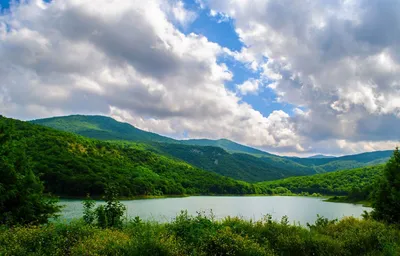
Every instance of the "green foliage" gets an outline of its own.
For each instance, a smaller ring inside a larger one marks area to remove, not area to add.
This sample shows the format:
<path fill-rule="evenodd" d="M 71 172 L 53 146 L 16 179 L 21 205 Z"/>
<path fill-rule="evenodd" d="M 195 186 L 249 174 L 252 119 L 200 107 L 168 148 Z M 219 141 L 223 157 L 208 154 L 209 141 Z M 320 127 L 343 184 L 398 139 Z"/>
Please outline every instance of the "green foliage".
<path fill-rule="evenodd" d="M 255 149 L 232 142 L 224 139 L 215 141 L 211 140 L 175 140 L 152 133 L 146 132 L 136 128 L 126 123 L 118 122 L 111 118 L 102 116 L 90 116 L 72 115 L 74 116 L 58 117 L 30 121 L 33 123 L 40 124 L 60 130 L 72 132 L 87 137 L 110 141 L 122 145 L 135 145 L 122 142 L 134 142 L 147 143 L 143 147 L 150 149 L 162 154 L 174 157 L 187 162 L 199 168 L 236 179 L 242 180 L 250 182 L 278 179 L 291 176 L 311 174 L 315 173 L 313 168 L 304 167 L 289 160 Z M 260 158 L 252 155 L 264 156 L 268 158 Z M 238 153 L 233 154 L 229 153 L 225 150 Z M 148 188 L 141 187 L 145 190 Z"/>
<path fill-rule="evenodd" d="M 349 155 L 340 157 L 326 158 L 309 158 L 287 157 L 291 160 L 300 164 L 308 166 L 323 166 L 332 163 L 336 163 L 341 170 L 344 167 L 339 163 L 344 162 L 347 164 L 352 163 L 354 164 L 359 163 L 363 166 L 356 166 L 361 167 L 366 165 L 382 163 L 386 162 L 390 157 L 393 151 L 391 150 L 387 150 L 385 151 L 379 151 L 369 152 L 353 155 Z"/>
<path fill-rule="evenodd" d="M 373 206 L 374 210 L 371 217 L 391 223 L 395 223 L 400 224 L 400 158 L 400 153 L 397 147 L 393 154 L 393 155 L 385 166 L 382 178 L 381 178 L 377 189 L 373 199 Z"/>
<path fill-rule="evenodd" d="M 217 173 L 218 174 L 236 179 L 252 182 L 256 181 L 273 180 L 295 175 L 302 175 L 307 174 L 300 171 L 289 171 L 277 166 L 273 166 L 266 162 L 263 158 L 259 158 L 248 154 L 238 153 L 231 154 L 220 148 L 208 146 L 199 146 L 161 143 L 157 143 L 152 146 L 159 152 L 182 160 L 200 168 Z"/>
<path fill-rule="evenodd" d="M 374 165 L 386 162 L 392 151 L 380 151 L 334 158 L 307 158 L 285 157 L 278 156 L 224 139 L 216 140 L 199 139 L 195 140 L 176 140 L 138 129 L 126 123 L 122 123 L 108 117 L 100 116 L 90 116 L 74 115 L 72 116 L 58 117 L 36 120 L 31 122 L 66 131 L 73 132 L 87 137 L 116 142 L 135 142 L 146 143 L 139 146 L 153 150 L 161 154 L 165 154 L 185 161 L 196 167 L 232 178 L 250 182 L 256 182 L 280 179 L 292 176 L 312 175 L 313 174 Z"/>
<path fill-rule="evenodd" d="M 105 206 L 101 205 L 96 208 L 95 212 L 97 219 L 97 225 L 102 228 L 121 228 L 123 223 L 123 216 L 127 208 L 119 201 L 117 199 L 118 194 L 113 186 L 108 186 L 105 192 L 105 198 L 106 204 Z"/>
<path fill-rule="evenodd" d="M 339 221 L 330 221 L 321 217 L 308 228 L 288 224 L 288 219 L 278 222 L 274 221 L 268 215 L 265 219 L 258 221 L 249 221 L 238 218 L 229 217 L 222 220 L 216 220 L 203 214 L 196 216 L 190 216 L 184 212 L 173 221 L 165 224 L 153 222 L 133 221 L 128 222 L 120 229 L 104 229 L 78 221 L 74 221 L 70 223 L 53 223 L 45 225 L 8 228 L 0 225 L 0 255 L 8 256 L 31 255 L 166 255 L 276 255 L 346 255 L 400 255 L 400 229 L 371 219 L 363 220 L 350 217 Z"/>
<path fill-rule="evenodd" d="M 96 217 L 95 206 L 96 202 L 90 198 L 90 195 L 88 194 L 85 200 L 82 202 L 83 206 L 83 219 L 85 223 L 89 225 L 93 224 L 94 221 Z"/>
<path fill-rule="evenodd" d="M 13 127 L 0 126 L 0 216 L 0 224 L 14 225 L 19 224 L 26 224 L 33 223 L 38 224 L 47 222 L 48 218 L 56 216 L 56 214 L 60 209 L 55 198 L 48 198 L 43 195 L 43 185 L 33 172 L 31 163 L 25 152 L 25 145 L 14 139 L 12 133 Z"/>
<path fill-rule="evenodd" d="M 206 146 L 218 147 L 223 149 L 229 152 L 238 153 L 245 153 L 260 156 L 274 156 L 271 154 L 254 148 L 239 144 L 229 140 L 225 139 L 214 140 L 204 139 L 191 139 L 187 140 L 183 140 L 179 141 L 181 144 L 189 145 Z"/>
<path fill-rule="evenodd" d="M 196 168 L 186 163 L 150 151 L 137 144 L 111 143 L 86 138 L 73 134 L 55 130 L 41 126 L 6 118 L 0 118 L 0 124 L 6 127 L 15 126 L 13 133 L 15 141 L 26 145 L 26 154 L 32 161 L 32 171 L 39 176 L 44 183 L 46 191 L 59 195 L 76 196 L 84 196 L 88 193 L 94 196 L 99 196 L 103 194 L 108 181 L 115 183 L 118 195 L 127 197 L 139 195 L 172 195 L 195 194 L 247 194 L 255 192 L 254 186 Z"/>
<path fill-rule="evenodd" d="M 75 133 L 86 137 L 104 140 L 123 140 L 139 142 L 173 142 L 176 140 L 153 133 L 138 129 L 127 123 L 118 122 L 110 117 L 98 116 L 70 115 L 72 116 L 55 117 L 30 121 L 33 123 L 47 126 L 59 130 Z"/>
<path fill-rule="evenodd" d="M 382 164 L 377 166 L 367 167 L 356 169 L 339 171 L 328 173 L 312 175 L 313 176 L 292 177 L 280 180 L 259 183 L 260 188 L 264 193 L 273 194 L 282 194 L 282 192 L 299 194 L 304 193 L 312 194 L 313 193 L 317 193 L 325 195 L 338 195 L 349 196 L 349 198 L 356 201 L 369 199 L 370 194 L 372 191 L 377 178 L 383 173 L 383 168 Z"/>

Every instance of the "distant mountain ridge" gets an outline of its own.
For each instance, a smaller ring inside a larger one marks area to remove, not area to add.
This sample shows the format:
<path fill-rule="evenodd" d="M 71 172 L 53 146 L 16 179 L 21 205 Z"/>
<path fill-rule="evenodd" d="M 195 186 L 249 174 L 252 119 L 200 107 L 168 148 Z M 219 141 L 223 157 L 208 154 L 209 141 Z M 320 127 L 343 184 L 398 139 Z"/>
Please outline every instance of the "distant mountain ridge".
<path fill-rule="evenodd" d="M 177 140 L 164 136 L 139 129 L 127 123 L 119 122 L 109 117 L 98 116 L 72 115 L 34 120 L 29 122 L 50 127 L 56 129 L 76 133 L 83 136 L 102 140 L 141 143 L 145 144 L 150 149 L 162 154 L 182 160 L 197 167 L 233 178 L 251 182 L 278 179 L 293 176 L 309 175 L 345 169 L 357 168 L 386 162 L 392 153 L 392 150 L 372 152 L 339 157 L 331 157 L 320 155 L 307 158 L 291 157 L 284 157 L 272 154 L 225 139 L 214 140 L 204 139 Z"/>
<path fill-rule="evenodd" d="M 225 139 L 212 140 L 208 139 L 190 139 L 186 140 L 180 140 L 179 142 L 182 144 L 191 145 L 206 146 L 210 146 L 219 147 L 231 152 L 244 153 L 245 153 L 262 156 L 265 155 L 274 155 L 264 151 L 260 150 L 247 146 Z"/>
<path fill-rule="evenodd" d="M 335 156 L 321 155 L 323 154 L 319 154 L 315 155 L 307 157 L 308 158 L 314 159 L 327 158 L 335 158 Z"/>
<path fill-rule="evenodd" d="M 168 142 L 172 143 L 176 140 L 155 133 L 144 131 L 135 127 L 130 124 L 116 121 L 115 119 L 109 117 L 97 115 L 90 116 L 82 115 L 71 115 L 69 116 L 55 117 L 33 120 L 29 122 L 42 125 L 56 129 L 75 133 L 86 137 L 107 140 L 124 140 L 142 142 L 146 142 L 150 141 L 157 142 Z"/>

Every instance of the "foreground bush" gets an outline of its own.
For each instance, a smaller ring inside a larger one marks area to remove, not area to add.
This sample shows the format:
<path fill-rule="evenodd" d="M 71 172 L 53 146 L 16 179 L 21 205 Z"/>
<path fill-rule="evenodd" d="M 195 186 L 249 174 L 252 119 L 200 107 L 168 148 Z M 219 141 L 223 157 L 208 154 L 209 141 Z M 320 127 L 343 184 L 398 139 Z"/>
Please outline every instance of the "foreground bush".
<path fill-rule="evenodd" d="M 283 218 L 281 222 L 273 221 L 271 217 L 267 216 L 261 221 L 249 221 L 238 218 L 229 218 L 219 221 L 203 214 L 191 216 L 184 212 L 171 223 L 163 224 L 152 222 L 144 222 L 137 218 L 126 223 L 119 229 L 103 229 L 92 225 L 88 225 L 83 221 L 76 221 L 69 223 L 54 223 L 41 226 L 16 227 L 12 228 L 0 227 L 0 255 L 400 255 L 400 229 L 370 219 L 364 220 L 352 218 L 346 218 L 340 221 L 330 221 L 320 218 L 313 224 L 307 227 L 289 225 L 287 219 Z"/>

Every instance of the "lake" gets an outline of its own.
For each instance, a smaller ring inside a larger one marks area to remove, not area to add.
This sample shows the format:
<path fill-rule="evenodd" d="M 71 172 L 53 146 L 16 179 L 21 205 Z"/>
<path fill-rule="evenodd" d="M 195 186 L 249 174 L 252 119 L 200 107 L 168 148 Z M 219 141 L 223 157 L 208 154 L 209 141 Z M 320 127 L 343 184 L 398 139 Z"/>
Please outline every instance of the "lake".
<path fill-rule="evenodd" d="M 341 218 L 345 216 L 349 216 L 360 217 L 364 210 L 368 211 L 372 208 L 365 207 L 358 205 L 343 203 L 336 203 L 324 202 L 322 198 L 285 196 L 192 196 L 181 198 L 147 199 L 139 200 L 127 200 L 121 201 L 127 208 L 127 213 L 128 217 L 133 217 L 138 216 L 143 219 L 164 222 L 170 221 L 183 210 L 187 210 L 189 214 L 195 215 L 199 211 L 204 211 L 209 214 L 211 209 L 216 218 L 220 219 L 229 216 L 238 216 L 247 219 L 260 220 L 265 214 L 271 214 L 273 219 L 280 220 L 282 216 L 287 215 L 291 223 L 295 222 L 304 225 L 308 222 L 313 223 L 316 219 L 318 214 L 329 219 Z M 64 199 L 59 202 L 65 206 L 61 218 L 67 220 L 82 217 L 82 200 L 68 200 Z"/>

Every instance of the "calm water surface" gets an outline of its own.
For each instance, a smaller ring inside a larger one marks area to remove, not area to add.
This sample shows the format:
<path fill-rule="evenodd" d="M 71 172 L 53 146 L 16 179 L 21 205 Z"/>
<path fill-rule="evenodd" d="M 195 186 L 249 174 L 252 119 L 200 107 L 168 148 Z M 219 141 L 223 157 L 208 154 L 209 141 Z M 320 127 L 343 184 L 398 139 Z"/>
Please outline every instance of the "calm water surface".
<path fill-rule="evenodd" d="M 224 196 L 192 196 L 194 197 L 176 198 L 152 199 L 121 201 L 127 208 L 127 213 L 128 217 L 133 217 L 138 216 L 143 219 L 148 220 L 154 220 L 163 222 L 170 221 L 183 210 L 187 210 L 189 214 L 195 214 L 200 211 L 213 212 L 216 218 L 223 218 L 227 216 L 238 216 L 247 219 L 259 220 L 266 214 L 271 214 L 274 219 L 280 220 L 282 216 L 286 215 L 289 217 L 289 221 L 304 224 L 314 222 L 318 214 L 330 219 L 341 218 L 345 216 L 360 217 L 364 210 L 370 210 L 370 208 L 344 203 L 333 203 L 325 202 L 320 198 L 304 197 L 282 196 L 253 196 L 246 197 Z M 61 218 L 68 220 L 81 217 L 83 209 L 81 200 L 60 200 L 61 204 L 65 205 Z"/>

